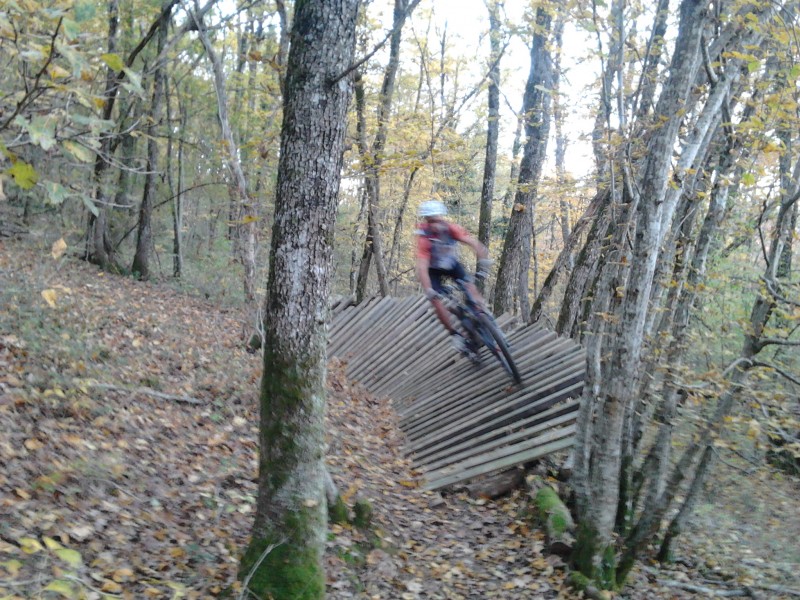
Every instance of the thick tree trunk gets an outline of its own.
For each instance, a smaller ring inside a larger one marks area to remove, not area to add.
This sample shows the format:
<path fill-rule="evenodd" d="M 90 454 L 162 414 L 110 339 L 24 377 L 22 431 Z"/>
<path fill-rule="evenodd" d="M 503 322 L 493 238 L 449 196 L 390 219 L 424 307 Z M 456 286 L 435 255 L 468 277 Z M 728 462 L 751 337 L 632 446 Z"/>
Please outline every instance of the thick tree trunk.
<path fill-rule="evenodd" d="M 548 41 L 552 16 L 545 10 L 539 7 L 536 18 L 537 27 L 530 54 L 531 68 L 525 91 L 524 109 L 526 134 L 527 138 L 520 166 L 519 182 L 499 264 L 493 302 L 495 313 L 511 312 L 527 303 L 527 284 L 530 265 L 534 202 L 545 157 L 550 121 L 550 93 L 553 77 L 553 64 L 548 48 Z"/>
<path fill-rule="evenodd" d="M 331 282 L 333 239 L 351 85 L 347 78 L 338 78 L 353 61 L 358 0 L 310 0 L 297 4 L 292 33 L 292 40 L 287 69 L 275 215 L 271 244 L 270 265 L 264 320 L 264 368 L 261 385 L 260 455 L 258 497 L 252 538 L 242 560 L 240 575 L 256 598 L 280 600 L 316 600 L 325 597 L 325 580 L 322 560 L 326 529 L 324 444 L 326 323 Z"/>
<path fill-rule="evenodd" d="M 140 279 L 147 280 L 151 278 L 150 265 L 150 253 L 153 246 L 152 231 L 152 212 L 157 192 L 157 185 L 159 176 L 158 167 L 158 137 L 157 132 L 161 125 L 165 90 L 165 66 L 160 55 L 166 44 L 169 25 L 169 19 L 163 19 L 159 25 L 157 40 L 157 54 L 159 62 L 156 66 L 153 77 L 153 91 L 147 133 L 148 139 L 145 181 L 143 195 L 139 213 L 136 248 L 131 268 L 132 273 Z"/>

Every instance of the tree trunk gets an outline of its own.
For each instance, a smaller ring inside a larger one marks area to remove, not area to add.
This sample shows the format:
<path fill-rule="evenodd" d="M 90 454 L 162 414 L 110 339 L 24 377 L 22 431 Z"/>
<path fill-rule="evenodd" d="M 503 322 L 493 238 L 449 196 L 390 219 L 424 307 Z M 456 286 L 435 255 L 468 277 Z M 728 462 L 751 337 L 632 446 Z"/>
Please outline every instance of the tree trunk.
<path fill-rule="evenodd" d="M 201 18 L 196 20 L 198 34 L 211 63 L 214 76 L 214 84 L 217 102 L 217 113 L 221 131 L 226 147 L 226 163 L 230 177 L 228 188 L 231 195 L 232 216 L 235 223 L 234 242 L 238 259 L 244 267 L 243 285 L 245 304 L 253 307 L 256 299 L 256 284 L 255 280 L 256 266 L 256 226 L 257 220 L 253 198 L 249 195 L 247 181 L 240 160 L 240 151 L 233 134 L 228 115 L 228 100 L 225 79 L 220 58 L 214 50 L 203 22 Z"/>
<path fill-rule="evenodd" d="M 145 181 L 142 201 L 140 205 L 136 247 L 131 269 L 135 276 L 142 280 L 148 280 L 151 276 L 149 260 L 151 250 L 153 246 L 152 233 L 152 212 L 157 192 L 158 174 L 158 131 L 161 126 L 164 99 L 165 75 L 165 65 L 160 55 L 166 43 L 169 24 L 169 19 L 162 19 L 159 25 L 157 40 L 157 63 L 154 71 L 152 100 L 147 128 L 147 153 Z"/>
<path fill-rule="evenodd" d="M 87 230 L 85 259 L 107 270 L 120 271 L 116 259 L 116 251 L 109 234 L 109 219 L 107 214 L 109 201 L 105 190 L 108 183 L 108 170 L 115 140 L 114 136 L 109 135 L 102 138 L 101 149 L 95 160 L 93 182 L 95 187 L 96 211 L 90 215 Z M 125 61 L 126 67 L 130 67 L 141 52 L 149 43 L 159 30 L 164 21 L 169 21 L 172 9 L 179 0 L 166 0 L 158 16 Z M 111 120 L 120 86 L 126 74 L 124 69 L 118 73 L 108 66 L 103 96 L 103 120 Z M 109 20 L 108 53 L 112 54 L 116 52 L 118 31 L 118 0 L 109 0 Z"/>
<path fill-rule="evenodd" d="M 184 169 L 185 143 L 182 136 L 178 143 L 178 157 L 177 190 L 174 196 L 173 207 L 173 275 L 177 278 L 181 278 L 183 271 L 183 207 L 184 179 Z M 188 119 L 188 111 L 185 105 L 180 105 L 181 123 L 180 131 L 186 131 Z"/>
<path fill-rule="evenodd" d="M 626 408 L 634 399 L 650 292 L 662 232 L 663 211 L 672 153 L 681 119 L 681 109 L 695 79 L 700 57 L 700 39 L 705 23 L 706 3 L 700 0 L 684 0 L 681 5 L 679 30 L 670 73 L 655 112 L 663 121 L 649 140 L 647 157 L 641 174 L 638 194 L 629 200 L 631 214 L 638 210 L 638 221 L 629 272 L 619 313 L 619 326 L 615 335 L 606 335 L 592 344 L 590 362 L 605 360 L 600 370 L 589 369 L 583 402 L 596 406 L 596 411 L 581 411 L 578 429 L 594 430 L 591 435 L 578 438 L 585 446 L 577 449 L 574 475 L 578 518 L 581 524 L 586 553 L 578 567 L 587 577 L 594 578 L 602 569 L 603 559 L 611 545 L 611 537 L 618 505 L 620 479 L 622 430 Z M 613 281 L 608 275 L 619 268 L 614 264 L 605 264 L 602 280 Z M 616 291 L 601 285 L 598 291 L 608 300 Z"/>
<path fill-rule="evenodd" d="M 537 321 L 542 317 L 545 306 L 555 291 L 560 276 L 568 267 L 571 271 L 574 267 L 573 254 L 583 234 L 584 229 L 589 222 L 596 223 L 602 207 L 602 202 L 609 194 L 602 195 L 598 194 L 593 199 L 566 239 L 564 245 L 546 279 L 532 307 L 529 319 L 530 324 Z M 566 295 L 562 300 L 562 307 L 567 301 Z"/>
<path fill-rule="evenodd" d="M 398 69 L 402 26 L 409 11 L 409 0 L 395 0 L 393 16 L 393 28 L 390 40 L 390 48 L 389 61 L 384 72 L 377 116 L 377 132 L 368 156 L 362 155 L 362 166 L 365 171 L 365 186 L 368 198 L 368 225 L 360 269 L 356 293 L 358 303 L 365 298 L 371 259 L 374 257 L 380 293 L 384 296 L 389 295 L 388 281 L 385 264 L 380 223 L 380 173 L 383 162 L 396 78 Z"/>
<path fill-rule="evenodd" d="M 497 157 L 497 148 L 499 132 L 499 95 L 500 69 L 499 65 L 501 48 L 500 27 L 497 2 L 493 0 L 488 4 L 490 25 L 490 64 L 488 92 L 488 115 L 486 148 L 480 204 L 478 239 L 485 247 L 490 248 L 491 238 L 492 205 L 494 192 Z M 485 280 L 480 280 L 475 283 L 480 290 L 484 292 Z"/>
<path fill-rule="evenodd" d="M 563 130 L 564 118 L 562 103 L 560 96 L 562 74 L 561 69 L 561 59 L 563 47 L 563 40 L 564 20 L 563 16 L 559 16 L 554 27 L 554 43 L 555 47 L 554 78 L 553 117 L 556 134 L 555 165 L 557 189 L 560 197 L 559 201 L 560 211 L 560 226 L 563 245 L 567 246 L 571 228 L 570 219 L 570 207 L 566 197 L 567 193 L 567 186 L 565 166 L 565 159 L 568 140 Z M 569 272 L 573 269 L 573 257 L 571 251 L 567 256 L 566 267 Z"/>
<path fill-rule="evenodd" d="M 113 139 L 109 136 L 104 136 L 101 143 L 101 152 L 97 153 L 94 166 L 95 204 L 97 211 L 89 214 L 86 242 L 85 258 L 105 270 L 119 270 L 116 260 L 115 249 L 109 235 L 108 208 L 108 201 L 105 194 L 106 174 L 109 164 L 107 160 L 111 150 Z M 107 53 L 116 53 L 118 38 L 119 12 L 118 0 L 109 0 L 108 7 L 108 32 Z M 109 118 L 111 114 L 110 106 L 118 90 L 117 76 L 109 66 L 106 70 L 106 78 L 103 96 L 104 100 L 104 117 Z"/>
<path fill-rule="evenodd" d="M 252 537 L 241 563 L 240 574 L 255 597 L 279 600 L 315 600 L 325 597 L 325 580 L 322 560 L 326 530 L 324 440 L 326 324 L 332 272 L 332 247 L 351 86 L 348 78 L 337 79 L 353 61 L 358 0 L 310 0 L 297 4 L 292 31 L 292 40 L 287 66 L 275 217 L 271 241 L 270 268 L 264 318 L 264 367 L 261 385 L 260 451 L 258 497 Z"/>
<path fill-rule="evenodd" d="M 531 68 L 525 91 L 524 111 L 525 115 L 526 142 L 520 166 L 519 182 L 499 264 L 493 302 L 495 313 L 501 314 L 527 304 L 527 278 L 530 265 L 534 202 L 545 157 L 550 121 L 550 94 L 553 78 L 553 66 L 547 44 L 550 31 L 551 15 L 545 10 L 539 7 L 536 18 L 537 27 L 531 50 Z"/>

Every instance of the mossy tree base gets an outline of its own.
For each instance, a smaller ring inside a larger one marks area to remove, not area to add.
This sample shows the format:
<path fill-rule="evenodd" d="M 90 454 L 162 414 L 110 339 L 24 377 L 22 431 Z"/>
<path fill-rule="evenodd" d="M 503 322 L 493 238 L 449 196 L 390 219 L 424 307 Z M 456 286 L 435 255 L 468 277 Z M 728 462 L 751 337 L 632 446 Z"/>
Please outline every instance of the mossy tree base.
<path fill-rule="evenodd" d="M 577 571 L 575 581 L 583 581 L 594 584 L 599 590 L 618 590 L 620 586 L 617 575 L 616 552 L 613 544 L 600 549 L 597 533 L 585 525 L 578 525 L 577 540 L 571 558 L 572 565 Z"/>
<path fill-rule="evenodd" d="M 266 539 L 253 539 L 242 559 L 239 576 L 248 591 L 248 596 L 266 600 L 319 600 L 325 596 L 325 576 L 321 561 L 315 548 L 298 546 Z"/>

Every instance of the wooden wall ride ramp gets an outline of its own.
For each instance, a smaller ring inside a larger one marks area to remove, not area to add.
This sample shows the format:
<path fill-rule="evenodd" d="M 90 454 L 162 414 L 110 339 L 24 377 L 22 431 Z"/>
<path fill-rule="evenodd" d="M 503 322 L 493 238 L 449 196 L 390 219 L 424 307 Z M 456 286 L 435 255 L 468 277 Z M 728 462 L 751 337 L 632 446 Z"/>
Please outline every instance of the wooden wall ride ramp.
<path fill-rule="evenodd" d="M 453 349 L 445 332 L 423 296 L 373 298 L 355 306 L 343 299 L 333 304 L 328 353 L 345 361 L 347 376 L 361 383 L 372 393 L 390 398 L 400 417 L 400 425 L 406 435 L 408 451 L 415 467 L 424 473 L 424 488 L 438 489 L 522 464 L 573 445 L 579 399 L 585 375 L 585 353 L 578 344 L 536 325 L 521 325 L 507 314 L 496 319 L 505 333 L 523 380 L 523 386 L 514 386 L 509 376 L 485 348 L 481 350 L 482 365 L 477 368 Z"/>

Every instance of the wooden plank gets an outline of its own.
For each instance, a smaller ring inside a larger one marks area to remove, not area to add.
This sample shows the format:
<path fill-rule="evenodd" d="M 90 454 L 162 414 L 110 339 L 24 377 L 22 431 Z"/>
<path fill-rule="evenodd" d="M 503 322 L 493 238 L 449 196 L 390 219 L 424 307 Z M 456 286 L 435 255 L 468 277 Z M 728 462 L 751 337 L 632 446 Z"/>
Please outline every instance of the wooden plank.
<path fill-rule="evenodd" d="M 357 355 L 362 349 L 360 346 L 353 344 L 353 340 L 357 340 L 389 307 L 393 302 L 392 297 L 384 297 L 379 300 L 365 309 L 364 313 L 358 319 L 354 319 L 348 327 L 344 329 L 337 335 L 334 347 L 334 352 L 345 360 L 349 360 L 349 355 Z"/>
<path fill-rule="evenodd" d="M 464 459 L 469 456 L 492 446 L 516 442 L 527 437 L 533 437 L 539 433 L 551 427 L 568 424 L 576 420 L 579 403 L 575 401 L 567 402 L 553 406 L 539 414 L 528 418 L 512 426 L 507 426 L 493 429 L 481 435 L 441 451 L 435 452 L 424 457 L 412 456 L 415 466 L 423 467 L 428 470 L 433 470 Z"/>
<path fill-rule="evenodd" d="M 474 389 L 472 386 L 486 387 L 490 385 L 500 385 L 504 387 L 505 382 L 511 382 L 499 366 L 492 370 L 493 364 L 498 362 L 489 353 L 485 348 L 480 355 L 490 368 L 480 370 L 468 381 L 442 381 L 434 387 L 429 386 L 425 397 L 417 397 L 408 407 L 399 411 L 403 422 L 414 412 L 422 413 L 431 411 L 423 407 L 430 405 L 436 407 L 441 406 L 442 396 L 446 394 L 452 397 L 464 391 L 468 392 Z M 548 352 L 552 345 L 560 343 L 554 333 L 547 336 L 538 336 L 516 346 L 516 357 L 523 376 L 527 377 L 534 363 L 546 363 Z M 462 384 L 454 387 L 454 383 Z"/>
<path fill-rule="evenodd" d="M 555 355 L 560 360 L 557 365 L 543 364 L 533 383 L 517 389 L 512 389 L 509 396 L 500 396 L 498 393 L 507 379 L 501 379 L 506 374 L 501 371 L 500 377 L 496 375 L 485 378 L 482 386 L 480 380 L 473 382 L 473 387 L 469 387 L 466 381 L 463 389 L 449 396 L 449 402 L 442 397 L 445 392 L 439 392 L 429 398 L 426 398 L 401 414 L 400 424 L 410 435 L 420 427 L 414 422 L 423 422 L 430 427 L 444 420 L 452 423 L 453 413 L 480 410 L 494 398 L 499 400 L 514 399 L 529 395 L 533 392 L 540 391 L 542 382 L 552 380 L 556 371 L 573 370 L 579 365 L 582 373 L 585 369 L 583 355 L 572 352 L 563 356 Z M 522 370 L 528 373 L 527 363 Z"/>
<path fill-rule="evenodd" d="M 377 306 L 381 299 L 377 297 L 373 297 L 357 305 L 353 306 L 352 310 L 348 310 L 343 313 L 342 317 L 334 322 L 329 335 L 328 353 L 333 356 L 338 356 L 343 346 L 347 339 L 348 332 L 359 323 Z M 348 318 L 344 318 L 346 314 Z"/>
<path fill-rule="evenodd" d="M 412 343 L 419 320 L 426 318 L 427 308 L 424 303 L 417 301 L 396 316 L 394 325 L 383 329 L 375 333 L 378 337 L 376 342 L 365 356 L 364 360 L 352 368 L 352 374 L 368 388 L 373 389 L 373 382 L 378 377 L 375 373 L 389 367 L 398 353 L 407 351 L 407 347 Z M 386 375 L 381 375 L 381 379 L 385 379 Z"/>
<path fill-rule="evenodd" d="M 479 410 L 493 399 L 517 399 L 539 389 L 539 384 L 556 373 L 582 364 L 584 357 L 575 353 L 568 353 L 559 357 L 559 365 L 550 365 L 539 363 L 541 370 L 533 377 L 528 377 L 529 384 L 519 387 L 508 387 L 509 381 L 503 370 L 479 378 L 474 381 L 467 380 L 463 382 L 463 387 L 454 393 L 447 389 L 437 391 L 429 397 L 423 398 L 401 413 L 401 425 L 410 432 L 416 429 L 415 422 L 422 421 L 429 423 L 444 420 L 452 421 L 453 413 Z M 522 371 L 530 375 L 530 365 L 522 364 Z M 580 369 L 585 370 L 583 365 Z"/>
<path fill-rule="evenodd" d="M 501 460 L 521 453 L 533 447 L 540 446 L 565 437 L 574 437 L 576 426 L 574 422 L 565 426 L 551 428 L 537 436 L 525 439 L 515 443 L 501 446 L 471 456 L 462 461 L 452 463 L 444 468 L 433 470 L 424 470 L 425 473 L 441 472 L 451 470 L 464 471 Z"/>
<path fill-rule="evenodd" d="M 566 385 L 554 389 L 550 388 L 544 389 L 531 396 L 507 406 L 495 401 L 488 409 L 478 412 L 455 415 L 453 424 L 443 423 L 439 427 L 425 431 L 413 436 L 407 434 L 407 446 L 412 452 L 421 453 L 430 447 L 438 447 L 443 444 L 451 446 L 465 439 L 469 439 L 492 429 L 512 425 L 517 421 L 535 415 L 560 402 L 580 395 L 583 382 L 581 376 L 572 376 L 564 377 Z"/>
<path fill-rule="evenodd" d="M 480 435 L 493 432 L 509 426 L 513 427 L 516 422 L 537 416 L 554 406 L 558 406 L 580 394 L 583 382 L 578 380 L 574 385 L 524 404 L 519 405 L 515 410 L 498 412 L 494 414 L 481 415 L 471 420 L 463 422 L 457 431 L 445 430 L 436 434 L 423 437 L 413 440 L 408 440 L 406 444 L 407 453 L 416 455 L 420 460 L 424 457 L 437 453 L 448 451 L 459 443 L 468 443 L 474 438 Z"/>
<path fill-rule="evenodd" d="M 461 471 L 455 469 L 449 472 L 430 473 L 426 475 L 422 488 L 428 490 L 436 490 L 479 476 L 488 474 L 531 461 L 561 450 L 568 448 L 574 444 L 574 435 L 568 435 L 568 437 L 562 438 L 541 446 L 534 446 L 515 455 L 502 458 L 492 463 L 482 465 Z"/>

